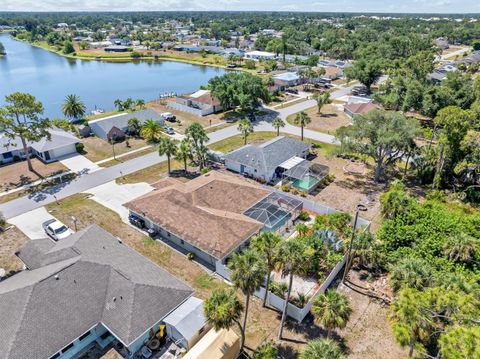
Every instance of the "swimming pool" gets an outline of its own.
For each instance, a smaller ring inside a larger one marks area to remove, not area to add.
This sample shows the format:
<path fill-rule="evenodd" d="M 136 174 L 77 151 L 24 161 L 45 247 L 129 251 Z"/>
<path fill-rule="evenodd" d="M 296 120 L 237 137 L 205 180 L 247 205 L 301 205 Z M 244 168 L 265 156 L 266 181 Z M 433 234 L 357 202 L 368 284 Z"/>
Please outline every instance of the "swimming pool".
<path fill-rule="evenodd" d="M 304 191 L 308 191 L 310 190 L 318 184 L 318 179 L 309 176 L 303 179 L 298 179 L 293 182 L 293 186 L 298 189 Z"/>

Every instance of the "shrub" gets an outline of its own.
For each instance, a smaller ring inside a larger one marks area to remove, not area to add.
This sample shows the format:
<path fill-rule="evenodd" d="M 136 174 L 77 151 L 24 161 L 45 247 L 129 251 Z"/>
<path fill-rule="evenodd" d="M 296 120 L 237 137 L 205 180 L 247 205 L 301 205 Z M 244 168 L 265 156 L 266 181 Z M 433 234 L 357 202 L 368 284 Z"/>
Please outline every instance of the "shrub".
<path fill-rule="evenodd" d="M 307 197 L 307 193 L 305 191 L 301 191 L 303 192 L 300 192 L 300 196 L 304 198 Z"/>
<path fill-rule="evenodd" d="M 84 144 L 80 142 L 75 145 L 76 149 L 77 152 L 79 153 L 83 153 L 84 151 Z"/>
<path fill-rule="evenodd" d="M 202 174 L 202 175 L 207 173 L 211 170 L 207 167 L 205 167 L 201 169 L 200 174 Z"/>
<path fill-rule="evenodd" d="M 288 290 L 288 286 L 286 283 L 282 282 L 276 282 L 272 281 L 269 285 L 269 290 L 274 294 L 281 298 L 284 298 L 285 295 Z"/>
<path fill-rule="evenodd" d="M 298 189 L 297 189 L 293 187 L 291 189 L 291 193 L 295 195 L 297 195 L 299 193 Z"/>
<path fill-rule="evenodd" d="M 310 216 L 308 212 L 306 211 L 301 211 L 298 217 L 299 220 L 304 221 L 308 221 L 310 218 Z"/>
<path fill-rule="evenodd" d="M 6 221 L 5 217 L 4 217 L 3 213 L 0 212 L 0 231 L 3 231 L 5 227 L 7 222 Z"/>
<path fill-rule="evenodd" d="M 191 252 L 190 251 L 187 255 L 187 259 L 189 260 L 193 260 L 195 258 L 195 254 Z"/>
<path fill-rule="evenodd" d="M 290 192 L 290 186 L 291 185 L 285 184 L 281 186 L 281 190 L 285 192 Z"/>

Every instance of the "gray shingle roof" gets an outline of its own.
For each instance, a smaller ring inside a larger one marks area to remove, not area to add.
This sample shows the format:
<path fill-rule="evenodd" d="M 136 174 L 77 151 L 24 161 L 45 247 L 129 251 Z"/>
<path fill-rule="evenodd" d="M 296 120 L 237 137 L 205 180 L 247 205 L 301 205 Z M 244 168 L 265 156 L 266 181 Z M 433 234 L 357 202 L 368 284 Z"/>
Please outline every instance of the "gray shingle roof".
<path fill-rule="evenodd" d="M 32 359 L 49 357 L 97 324 L 102 323 L 119 339 L 126 345 L 130 344 L 151 327 L 191 296 L 194 290 L 155 264 L 123 244 L 116 238 L 95 224 L 57 243 L 53 243 L 48 239 L 29 241 L 17 254 L 31 270 L 24 271 L 0 283 L 0 317 L 2 321 L 0 328 L 0 358 L 13 358 Z"/>
<path fill-rule="evenodd" d="M 226 155 L 225 154 L 225 159 L 239 163 L 256 169 L 266 174 L 273 173 L 280 164 L 295 156 L 300 156 L 304 151 L 308 150 L 311 146 L 310 144 L 285 136 L 278 136 L 258 146 L 254 145 L 246 145 Z"/>
<path fill-rule="evenodd" d="M 164 122 L 160 114 L 154 110 L 150 109 L 146 109 L 144 110 L 131 113 L 127 113 L 116 115 L 111 116 L 99 119 L 89 122 L 89 125 L 95 133 L 99 136 L 98 129 L 106 134 L 111 130 L 114 126 L 120 129 L 125 130 L 128 126 L 128 120 L 132 118 L 137 118 L 141 124 L 145 123 L 147 120 L 152 119 L 160 123 Z"/>
<path fill-rule="evenodd" d="M 50 139 L 44 138 L 38 141 L 34 142 L 28 142 L 28 145 L 33 148 L 39 152 L 43 152 L 73 144 L 80 142 L 80 140 L 72 134 L 61 129 L 57 128 L 52 128 L 49 130 L 51 137 Z M 14 150 L 23 150 L 21 139 L 17 137 L 12 140 L 6 137 L 4 134 L 0 133 L 0 154 Z"/>

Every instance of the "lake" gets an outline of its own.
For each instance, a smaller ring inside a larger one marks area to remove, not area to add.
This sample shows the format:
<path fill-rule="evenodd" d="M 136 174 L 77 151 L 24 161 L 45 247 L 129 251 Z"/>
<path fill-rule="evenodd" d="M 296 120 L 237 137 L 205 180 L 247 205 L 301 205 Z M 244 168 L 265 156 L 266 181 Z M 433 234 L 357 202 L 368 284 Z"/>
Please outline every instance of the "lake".
<path fill-rule="evenodd" d="M 13 39 L 7 34 L 0 34 L 0 40 L 6 48 L 7 56 L 0 58 L 0 105 L 4 104 L 4 96 L 17 91 L 30 93 L 44 104 L 44 115 L 51 118 L 62 117 L 61 108 L 63 101 L 68 94 L 77 94 L 87 107 L 88 113 L 96 107 L 107 111 L 115 109 L 113 103 L 118 97 L 123 100 L 130 97 L 147 101 L 156 99 L 162 94 L 169 92 L 183 94 L 196 91 L 201 85 L 205 85 L 211 77 L 224 74 L 224 69 L 167 61 L 109 62 L 90 60 L 68 59 L 53 53 Z"/>

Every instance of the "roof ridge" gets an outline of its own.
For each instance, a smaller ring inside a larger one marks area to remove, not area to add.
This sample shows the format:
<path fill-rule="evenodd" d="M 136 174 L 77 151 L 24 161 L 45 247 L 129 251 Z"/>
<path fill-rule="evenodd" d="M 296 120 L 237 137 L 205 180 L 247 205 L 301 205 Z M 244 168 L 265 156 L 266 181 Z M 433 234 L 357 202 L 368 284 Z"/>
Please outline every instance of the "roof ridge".
<path fill-rule="evenodd" d="M 10 353 L 14 346 L 13 344 L 15 343 L 19 329 L 20 329 L 25 318 L 25 313 L 32 294 L 34 285 L 29 285 L 29 291 L 27 300 L 25 301 L 23 306 L 21 315 L 21 319 L 19 322 L 19 324 L 16 329 L 14 335 L 12 339 L 13 339 L 8 348 L 6 358 L 8 358 Z"/>

